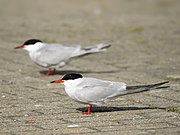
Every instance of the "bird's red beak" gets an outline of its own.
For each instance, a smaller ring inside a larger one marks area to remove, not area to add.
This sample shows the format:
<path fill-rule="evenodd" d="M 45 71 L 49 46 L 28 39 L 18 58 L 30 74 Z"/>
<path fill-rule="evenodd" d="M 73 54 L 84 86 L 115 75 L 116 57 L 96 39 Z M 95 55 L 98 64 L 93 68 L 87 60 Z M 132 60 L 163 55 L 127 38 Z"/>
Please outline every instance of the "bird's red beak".
<path fill-rule="evenodd" d="M 16 49 L 20 49 L 21 47 L 21 49 L 26 47 L 24 45 L 20 45 L 20 46 L 13 48 Z"/>
<path fill-rule="evenodd" d="M 65 81 L 61 80 L 55 80 L 51 82 L 49 83 L 63 83 Z"/>

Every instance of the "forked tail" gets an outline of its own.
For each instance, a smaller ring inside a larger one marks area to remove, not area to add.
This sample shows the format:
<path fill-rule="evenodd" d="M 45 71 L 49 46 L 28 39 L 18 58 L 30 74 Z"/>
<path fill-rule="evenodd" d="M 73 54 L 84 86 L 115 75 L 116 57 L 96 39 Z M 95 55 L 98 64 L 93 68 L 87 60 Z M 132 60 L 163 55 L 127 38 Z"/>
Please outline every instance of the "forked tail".
<path fill-rule="evenodd" d="M 165 81 L 163 82 L 154 84 L 146 85 L 131 86 L 127 86 L 126 91 L 125 95 L 126 94 L 130 94 L 137 93 L 145 91 L 149 91 L 154 89 L 167 88 L 170 86 L 161 86 L 161 85 L 169 83 L 169 81 Z"/>

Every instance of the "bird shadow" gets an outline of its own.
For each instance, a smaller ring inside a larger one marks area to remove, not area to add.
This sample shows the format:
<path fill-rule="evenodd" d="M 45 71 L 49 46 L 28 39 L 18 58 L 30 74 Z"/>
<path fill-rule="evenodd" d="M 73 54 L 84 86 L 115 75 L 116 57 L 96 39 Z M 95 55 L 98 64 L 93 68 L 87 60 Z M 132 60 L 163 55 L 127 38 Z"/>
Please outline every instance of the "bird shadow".
<path fill-rule="evenodd" d="M 97 107 L 96 106 L 92 108 L 92 112 L 99 112 L 97 113 L 109 112 L 124 111 L 139 110 L 155 109 L 165 109 L 167 108 L 157 107 L 107 107 L 105 106 Z M 77 108 L 76 110 L 84 112 L 85 111 L 87 111 L 87 107 L 82 107 L 84 108 Z"/>
<path fill-rule="evenodd" d="M 121 70 L 116 70 L 102 71 L 92 71 L 88 70 L 84 71 L 80 70 L 56 70 L 54 74 L 52 75 L 62 75 L 70 73 L 80 73 L 84 74 L 85 73 L 89 74 L 90 73 L 104 74 L 108 73 L 106 74 L 111 73 L 116 73 L 120 71 Z M 38 72 L 41 74 L 47 74 L 48 70 L 42 70 Z"/>

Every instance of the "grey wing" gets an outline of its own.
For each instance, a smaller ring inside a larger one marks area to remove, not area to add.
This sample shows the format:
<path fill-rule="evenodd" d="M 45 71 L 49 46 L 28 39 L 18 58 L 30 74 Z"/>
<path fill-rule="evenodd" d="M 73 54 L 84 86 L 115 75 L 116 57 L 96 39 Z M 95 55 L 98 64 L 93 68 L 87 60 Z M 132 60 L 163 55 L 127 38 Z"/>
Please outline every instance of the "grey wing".
<path fill-rule="evenodd" d="M 76 96 L 80 101 L 84 101 L 88 103 L 90 102 L 93 103 L 102 102 L 107 99 L 110 98 L 120 95 L 124 91 L 126 90 L 126 84 L 124 83 L 116 82 L 104 81 L 96 79 L 92 80 L 91 79 L 93 78 L 90 78 L 90 80 L 84 80 L 90 83 L 86 84 L 88 85 L 84 85 L 82 89 L 76 91 Z"/>
<path fill-rule="evenodd" d="M 68 60 L 71 56 L 72 55 L 76 52 L 80 50 L 80 46 L 79 45 L 71 46 L 64 46 L 60 44 L 49 44 L 51 45 L 46 45 L 46 46 L 39 50 L 38 49 L 39 54 L 37 58 L 36 59 L 36 60 L 38 63 L 39 64 L 46 67 L 50 66 L 54 66 L 60 64 L 62 62 L 64 62 Z"/>

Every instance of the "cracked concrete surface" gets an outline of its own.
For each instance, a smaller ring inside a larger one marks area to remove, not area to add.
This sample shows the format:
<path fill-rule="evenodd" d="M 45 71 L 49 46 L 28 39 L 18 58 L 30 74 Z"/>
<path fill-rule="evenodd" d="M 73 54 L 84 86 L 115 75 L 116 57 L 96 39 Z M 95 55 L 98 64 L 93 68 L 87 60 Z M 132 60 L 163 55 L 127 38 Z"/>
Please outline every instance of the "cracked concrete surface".
<path fill-rule="evenodd" d="M 78 0 L 74 1 L 70 0 L 54 0 L 50 1 L 46 0 L 33 0 L 29 1 L 19 0 L 10 1 L 2 0 L 0 2 L 0 58 L 0 69 L 1 73 L 0 80 L 1 87 L 0 88 L 0 134 L 4 135 L 15 135 L 24 134 L 28 135 L 55 134 L 127 134 L 180 134 L 180 85 L 180 18 L 178 17 L 180 13 L 180 0 L 140 0 L 116 0 L 112 1 L 104 0 L 99 1 L 97 0 Z M 79 72 L 86 76 L 94 77 L 114 81 L 123 81 L 130 85 L 151 83 L 158 82 L 165 80 L 170 80 L 170 88 L 158 90 L 120 97 L 112 101 L 107 102 L 106 106 L 93 108 L 94 113 L 87 116 L 80 113 L 86 106 L 75 102 L 68 97 L 64 91 L 62 85 L 53 85 L 49 84 L 50 81 L 61 78 L 63 74 L 71 71 Z M 13 48 L 21 44 L 26 40 L 32 38 L 38 38 L 47 42 L 54 42 L 66 44 L 79 44 L 86 46 L 109 40 L 113 40 L 113 46 L 106 52 L 95 54 L 72 60 L 68 65 L 58 70 L 57 74 L 48 78 L 41 77 L 39 73 L 46 69 L 39 67 L 32 62 L 25 51 L 21 50 L 14 50 Z"/>

